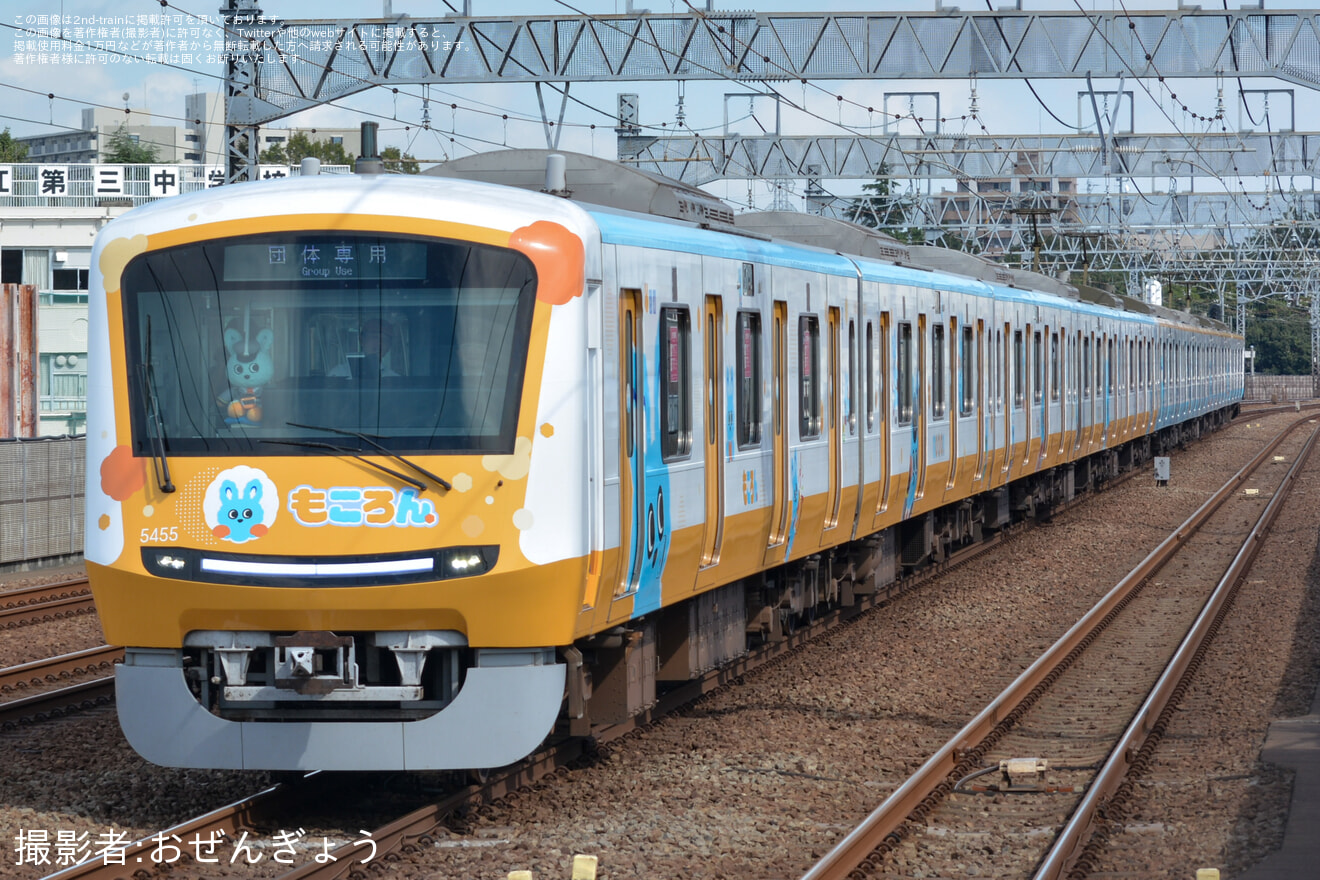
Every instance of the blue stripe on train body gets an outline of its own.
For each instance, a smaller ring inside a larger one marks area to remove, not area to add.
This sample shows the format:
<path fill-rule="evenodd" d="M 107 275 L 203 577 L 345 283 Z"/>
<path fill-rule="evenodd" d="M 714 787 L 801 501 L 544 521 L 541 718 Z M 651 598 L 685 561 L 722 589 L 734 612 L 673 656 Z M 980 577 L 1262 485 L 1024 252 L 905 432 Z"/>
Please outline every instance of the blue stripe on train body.
<path fill-rule="evenodd" d="M 657 357 L 653 367 L 638 349 L 639 371 L 645 385 L 645 399 L 651 403 L 644 409 L 645 425 L 644 460 L 641 464 L 645 471 L 644 486 L 644 514 L 640 526 L 641 542 L 634 541 L 630 554 L 630 566 L 636 564 L 636 553 L 644 552 L 635 593 L 633 615 L 638 616 L 660 609 L 662 602 L 662 581 L 671 541 L 671 500 L 669 470 L 663 459 L 660 417 L 661 408 L 664 404 Z M 663 322 L 657 322 L 653 351 L 662 351 Z"/>

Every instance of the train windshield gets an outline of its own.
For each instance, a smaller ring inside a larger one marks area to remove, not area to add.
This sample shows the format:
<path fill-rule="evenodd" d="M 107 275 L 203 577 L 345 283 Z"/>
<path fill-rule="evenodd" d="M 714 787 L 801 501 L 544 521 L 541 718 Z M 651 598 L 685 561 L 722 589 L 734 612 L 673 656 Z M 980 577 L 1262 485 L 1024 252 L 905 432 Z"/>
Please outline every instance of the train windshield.
<path fill-rule="evenodd" d="M 398 453 L 508 453 L 513 449 L 536 286 L 533 264 L 517 251 L 478 244 L 412 237 L 300 231 L 237 237 L 153 251 L 133 259 L 123 275 L 123 297 L 135 452 L 146 456 L 161 441 L 167 454 L 291 455 L 316 451 L 372 454 L 372 442 Z"/>

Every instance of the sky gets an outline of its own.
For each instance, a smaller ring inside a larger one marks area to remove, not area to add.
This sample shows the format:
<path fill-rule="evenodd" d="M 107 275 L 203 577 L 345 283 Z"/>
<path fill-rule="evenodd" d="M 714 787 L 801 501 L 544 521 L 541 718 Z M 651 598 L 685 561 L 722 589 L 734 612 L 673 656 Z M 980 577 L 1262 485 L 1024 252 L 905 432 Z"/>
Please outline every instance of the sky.
<path fill-rule="evenodd" d="M 219 36 L 219 0 L 171 0 L 164 9 L 158 0 L 3 0 L 0 13 L 0 127 L 19 137 L 79 128 L 81 108 L 90 104 L 119 107 L 147 108 L 165 124 L 182 124 L 184 95 L 223 88 L 223 67 L 203 60 Z M 377 88 L 269 124 L 275 127 L 355 127 L 365 119 L 379 122 L 382 145 L 398 147 L 427 162 L 505 147 L 547 147 L 535 89 L 527 84 L 484 85 L 400 86 L 398 94 Z M 640 94 L 640 121 L 660 133 L 675 128 L 681 96 L 685 125 L 699 132 L 752 134 L 774 126 L 774 101 L 740 97 L 761 87 L 749 82 L 694 81 L 690 83 L 573 83 L 558 148 L 615 158 L 614 116 L 620 91 Z M 980 133 L 980 123 L 968 119 L 972 93 L 967 81 L 822 82 L 777 84 L 784 98 L 807 112 L 781 104 L 781 130 L 786 134 L 847 135 L 882 131 L 880 116 L 865 109 L 884 104 L 884 93 L 939 93 L 945 131 Z M 176 68 L 126 60 L 115 63 L 54 63 L 27 58 L 34 36 L 17 28 L 50 26 L 50 16 L 59 14 L 67 29 L 160 14 L 180 16 L 180 24 L 150 25 L 135 40 L 184 37 L 202 45 L 193 64 Z M 992 134 L 1062 133 L 1079 122 L 1080 79 L 1032 82 L 1040 100 L 1022 82 L 982 81 L 976 90 L 980 120 Z M 1135 95 L 1137 131 L 1205 130 L 1205 126 L 1180 108 L 1206 117 L 1215 114 L 1217 84 L 1212 80 L 1170 80 L 1166 86 L 1126 82 Z M 451 12 L 442 0 L 259 0 L 264 14 L 291 20 L 380 16 L 387 5 L 418 20 Z M 626 13 L 630 5 L 660 13 L 686 11 L 683 0 L 521 0 L 517 2 L 469 1 L 474 16 L 603 14 Z M 1176 0 L 1021 0 L 1026 10 L 1178 9 Z M 1320 95 L 1300 87 L 1259 79 L 1241 82 L 1246 89 L 1295 89 L 1297 130 L 1320 131 Z M 939 0 L 872 0 L 868 3 L 835 0 L 830 10 L 932 11 Z M 769 189 L 739 182 L 714 186 L 715 194 L 743 203 L 769 200 Z M 1230 127 L 1238 126 L 1237 80 L 1223 83 Z M 759 11 L 819 9 L 810 1 L 754 3 Z M 1320 8 L 1320 0 L 1266 1 L 1267 10 Z M 934 99 L 922 96 L 910 104 L 916 115 L 934 116 Z M 984 9 L 985 0 L 945 0 L 969 11 Z M 558 94 L 546 89 L 546 108 L 557 116 Z M 908 99 L 894 96 L 887 106 L 907 111 Z M 858 192 L 862 180 L 831 184 Z M 1096 89 L 1115 89 L 1116 80 L 1096 80 Z M 915 122 L 898 124 L 901 133 L 915 133 Z M 1205 9 L 1218 8 L 1223 0 L 1200 0 Z M 1230 9 L 1253 4 L 1228 0 Z M 1013 0 L 991 0 L 999 8 Z M 742 1 L 727 8 L 747 9 Z"/>

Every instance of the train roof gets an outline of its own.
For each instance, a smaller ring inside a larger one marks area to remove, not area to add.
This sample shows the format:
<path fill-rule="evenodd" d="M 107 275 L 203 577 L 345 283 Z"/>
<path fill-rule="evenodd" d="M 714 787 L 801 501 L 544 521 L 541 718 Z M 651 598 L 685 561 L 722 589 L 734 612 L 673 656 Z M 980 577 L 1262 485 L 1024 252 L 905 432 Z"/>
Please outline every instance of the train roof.
<path fill-rule="evenodd" d="M 505 149 L 454 159 L 423 172 L 429 175 L 490 183 L 561 196 L 586 205 L 690 223 L 702 228 L 798 244 L 843 255 L 853 255 L 909 269 L 934 272 L 971 279 L 996 287 L 1043 293 L 1096 306 L 1225 332 L 1229 329 L 1219 321 L 1158 306 L 1087 285 L 1075 285 L 1042 273 L 1011 267 L 980 256 L 946 248 L 907 244 L 870 227 L 818 215 L 784 211 L 735 213 L 726 203 L 698 188 L 621 163 L 586 154 L 542 149 Z M 547 166 L 551 154 L 564 157 L 564 189 L 548 189 Z"/>
<path fill-rule="evenodd" d="M 536 149 L 507 149 L 454 159 L 423 172 L 431 175 L 481 181 L 562 196 L 584 203 L 696 223 L 702 227 L 734 230 L 734 212 L 728 205 L 705 191 L 680 182 L 612 161 L 584 154 Z M 547 162 L 550 155 L 564 156 L 567 189 L 547 190 Z"/>

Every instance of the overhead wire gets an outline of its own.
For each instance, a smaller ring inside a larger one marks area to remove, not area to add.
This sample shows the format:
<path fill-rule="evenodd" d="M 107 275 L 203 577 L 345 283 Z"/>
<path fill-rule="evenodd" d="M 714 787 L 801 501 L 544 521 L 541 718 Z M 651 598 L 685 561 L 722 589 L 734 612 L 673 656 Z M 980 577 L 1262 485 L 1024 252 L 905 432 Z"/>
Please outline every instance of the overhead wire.
<path fill-rule="evenodd" d="M 1140 46 L 1146 61 L 1156 73 L 1158 83 L 1169 92 L 1172 100 L 1177 101 L 1177 95 L 1167 83 L 1164 76 L 1155 64 L 1153 54 L 1145 44 L 1130 11 L 1126 7 L 1124 0 L 1118 0 L 1124 15 L 1128 20 L 1129 29 Z M 1178 124 L 1164 108 L 1163 103 L 1155 99 L 1144 79 L 1125 61 L 1124 63 L 1151 100 L 1179 134 L 1184 136 L 1193 150 L 1208 169 L 1209 161 L 1200 151 L 1199 147 L 1179 128 Z M 1234 159 L 1230 158 L 1238 179 L 1238 189 L 1244 201 L 1254 210 L 1260 213 L 1268 209 L 1268 203 L 1257 205 L 1246 192 L 1242 174 Z M 1234 190 L 1220 174 L 1215 172 L 1214 176 L 1230 196 L 1234 196 Z M 1093 27 L 1101 38 L 1114 51 L 1116 56 L 1122 57 L 1109 39 L 1093 22 Z M 1080 9 L 1080 0 L 1073 1 Z M 1181 104 L 1185 112 L 1188 108 L 1186 104 Z"/>
<path fill-rule="evenodd" d="M 115 55 L 131 61 L 153 64 L 224 82 L 227 77 L 114 48 L 94 45 L 62 34 L 45 34 L 23 26 L 0 21 L 0 26 L 36 37 L 57 40 L 90 51 Z M 170 8 L 228 34 L 235 34 L 234 30 L 166 0 L 152 0 L 164 8 Z M 506 120 L 512 119 L 534 125 L 540 121 L 532 117 L 508 111 L 500 114 L 490 111 L 464 106 L 462 110 L 480 115 L 499 116 Z M 35 94 L 107 109 L 120 109 L 94 101 L 65 97 L 4 83 L 0 84 Z M 197 125 L 225 127 L 225 123 L 216 123 L 156 112 L 142 114 L 157 119 L 188 122 Z M 397 118 L 369 110 L 352 108 L 358 114 L 391 122 L 400 122 Z M 335 71 L 370 88 L 383 85 L 348 72 Z M 302 98 L 299 94 L 267 86 L 265 92 L 275 96 L 289 98 Z M 329 72 L 327 64 L 303 59 L 324 71 Z M 575 127 L 595 129 L 595 124 L 571 123 Z M 324 105 L 336 106 L 337 98 L 320 102 Z M 404 91 L 405 96 L 422 100 L 421 96 Z M 34 124 L 45 125 L 51 124 L 33 120 Z M 460 105 L 453 103 L 453 109 L 459 109 Z M 397 88 L 393 89 L 396 94 L 401 91 Z M 596 112 L 605 113 L 596 107 Z"/>
<path fill-rule="evenodd" d="M 853 127 L 844 125 L 840 122 L 836 123 L 817 113 L 811 111 L 803 105 L 799 105 L 789 99 L 787 99 L 777 90 L 772 87 L 766 87 L 770 90 L 764 93 L 768 97 L 772 96 L 784 101 L 788 106 L 806 113 L 808 115 L 826 122 L 832 125 L 836 125 L 844 130 L 863 137 L 868 136 L 863 134 Z M 460 135 L 453 131 L 450 136 L 452 142 L 456 143 L 455 138 L 460 138 L 467 140 L 499 146 L 503 146 L 505 144 L 497 144 L 493 141 L 487 139 L 474 136 L 464 135 Z M 906 116 L 899 114 L 892 114 L 893 118 L 897 120 L 901 120 L 907 118 L 911 118 L 917 125 L 924 133 L 924 128 L 922 125 L 923 119 L 917 116 L 913 113 Z M 594 111 L 600 113 L 608 118 L 614 118 L 599 108 L 593 106 L 574 97 L 569 96 L 574 102 Z M 982 130 L 988 134 L 988 129 L 985 124 L 984 120 L 973 114 L 969 114 L 961 117 L 952 117 L 956 119 L 960 118 L 965 121 L 968 119 L 975 119 L 980 126 Z M 176 5 L 166 2 L 162 2 L 161 6 L 171 6 L 179 11 L 206 22 L 210 24 L 209 20 L 203 17 L 198 16 Z M 583 16 L 590 18 L 595 21 L 601 21 L 597 17 L 588 15 L 580 10 L 576 9 L 569 4 L 561 2 L 561 4 Z M 863 105 L 850 99 L 846 99 L 841 95 L 833 95 L 837 101 L 842 102 L 847 101 L 847 103 L 860 108 Z M 950 172 L 956 177 L 960 178 L 967 176 L 959 169 L 949 167 Z M 465 111 L 477 113 L 486 113 L 486 115 L 494 116 L 494 112 L 488 112 L 479 110 L 475 110 L 469 107 L 464 107 Z M 537 121 L 530 117 L 522 118 L 513 113 L 513 117 L 516 121 L 533 122 Z M 1054 114 L 1052 110 L 1042 101 L 1042 106 L 1058 121 L 1057 114 Z M 385 119 L 384 115 L 371 113 L 370 111 L 362 111 L 364 115 L 376 116 L 379 118 Z M 374 86 L 378 84 L 366 80 L 360 77 L 353 77 L 359 80 L 370 86 Z M 812 83 L 812 87 L 828 94 L 833 94 L 826 90 Z M 507 122 L 511 118 L 511 114 L 504 113 L 500 116 Z M 1144 194 L 1141 192 L 1134 179 L 1132 183 L 1138 190 L 1138 194 L 1145 198 Z M 451 109 L 457 110 L 458 106 L 456 102 L 451 104 Z M 130 57 L 141 57 L 139 56 L 133 56 L 129 53 L 116 53 Z M 699 10 L 694 9 L 693 12 L 704 19 Z M 724 78 L 733 81 L 732 77 L 723 73 Z M 654 43 L 648 43 L 658 49 L 663 48 Z M 326 65 L 322 64 L 320 66 L 323 70 L 327 69 Z M 205 74 L 214 78 L 219 79 L 216 75 Z M 865 108 L 870 112 L 874 112 L 874 108 Z M 419 97 L 417 96 L 404 92 L 411 97 Z M 399 90 L 395 88 L 394 92 L 397 96 Z M 167 64 L 164 66 L 177 67 L 177 65 L 171 65 Z M 161 63 L 150 59 L 146 59 L 152 61 L 152 63 Z M 41 94 L 33 90 L 29 90 L 36 94 Z M 690 63 L 694 63 L 689 59 L 685 59 Z M 730 34 L 730 40 L 735 39 Z M 749 48 L 744 42 L 744 48 Z M 705 24 L 709 28 L 709 22 Z M 552 88 L 558 88 L 550 84 Z M 1174 122 L 1175 128 L 1177 128 L 1177 124 Z M 419 125 L 419 129 L 425 128 Z M 655 126 L 648 126 L 654 128 L 659 128 Z M 760 124 L 759 118 L 756 123 Z M 566 125 L 572 124 L 570 123 L 563 123 Z M 947 121 L 947 118 L 940 121 Z M 79 41 L 69 41 L 76 43 Z M 590 127 L 594 130 L 594 125 Z M 408 130 L 407 125 L 404 130 Z M 182 70 L 187 68 L 178 68 Z M 333 104 L 333 101 L 327 103 Z M 750 171 L 755 169 L 746 169 Z M 690 2 L 688 7 L 691 8 Z M 350 73 L 346 75 L 352 76 Z M 161 114 L 153 114 L 158 116 Z M 390 121 L 398 121 L 393 119 Z M 579 126 L 582 124 L 574 124 Z M 73 100 L 71 99 L 63 99 L 66 100 Z"/>

